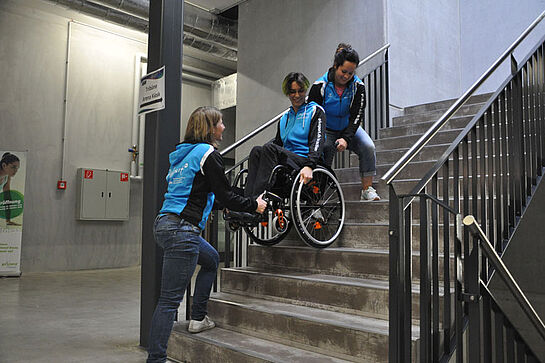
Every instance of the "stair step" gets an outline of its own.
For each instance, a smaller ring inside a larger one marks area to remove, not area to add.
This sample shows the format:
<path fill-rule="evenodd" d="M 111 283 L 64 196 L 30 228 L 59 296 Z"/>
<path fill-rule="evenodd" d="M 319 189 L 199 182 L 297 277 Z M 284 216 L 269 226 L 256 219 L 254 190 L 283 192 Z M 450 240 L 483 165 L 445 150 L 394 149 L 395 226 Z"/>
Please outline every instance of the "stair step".
<path fill-rule="evenodd" d="M 446 151 L 450 144 L 439 144 L 437 145 L 432 145 L 424 147 L 415 157 L 412 161 L 423 161 L 436 160 Z M 410 148 L 403 148 L 401 149 L 397 149 L 378 151 L 377 154 L 377 161 L 383 164 L 395 164 Z M 357 162 L 358 158 L 356 154 L 352 154 L 350 158 L 354 160 L 351 161 L 351 165 L 358 165 Z"/>
<path fill-rule="evenodd" d="M 389 250 L 389 226 L 387 221 L 380 223 L 360 223 L 346 222 L 338 239 L 329 248 L 348 248 Z M 413 249 L 418 251 L 420 242 L 420 226 L 413 223 L 412 232 Z M 300 241 L 297 236 L 290 233 L 280 245 L 295 245 L 304 246 L 304 242 Z M 438 229 L 439 233 L 440 252 L 442 251 L 443 231 L 443 227 L 441 224 Z M 451 225 L 451 230 L 454 228 Z"/>
<path fill-rule="evenodd" d="M 346 222 L 367 222 L 369 223 L 383 221 L 388 218 L 389 212 L 389 202 L 385 199 L 378 201 L 360 201 L 361 183 L 358 182 L 348 188 L 343 185 L 342 186 L 345 199 Z M 387 197 L 389 193 L 378 194 L 383 198 Z"/>
<path fill-rule="evenodd" d="M 169 342 L 168 356 L 177 361 L 199 363 L 262 363 L 271 362 L 286 363 L 290 362 L 321 363 L 340 363 L 349 361 L 293 347 L 248 335 L 217 327 L 213 329 L 197 334 L 191 334 L 187 332 L 188 322 L 175 323 Z"/>
<path fill-rule="evenodd" d="M 440 101 L 411 106 L 403 108 L 406 115 L 411 114 L 421 113 L 444 109 L 445 111 L 452 105 L 453 105 L 456 99 L 452 99 L 448 100 Z M 465 105 L 468 105 L 478 103 L 484 103 L 489 99 L 492 94 L 490 93 L 486 93 L 484 94 L 476 95 L 471 97 L 466 101 Z"/>
<path fill-rule="evenodd" d="M 392 122 L 393 126 L 401 126 L 408 125 L 421 122 L 435 122 L 448 110 L 448 106 L 444 108 L 416 113 L 406 113 L 403 115 L 392 118 Z M 461 116 L 474 115 L 478 113 L 484 104 L 484 103 L 477 103 L 465 105 L 460 108 L 453 116 Z"/>
<path fill-rule="evenodd" d="M 257 245 L 250 245 L 248 248 L 248 266 L 253 267 L 267 266 L 272 268 L 296 271 L 303 271 L 309 273 L 321 273 L 333 275 L 363 278 L 376 278 L 385 279 L 388 275 L 388 250 L 361 249 L 355 248 L 330 247 L 322 250 L 303 246 L 293 246 L 279 245 L 270 247 L 266 247 Z"/>
<path fill-rule="evenodd" d="M 337 248 L 317 249 L 309 247 L 280 245 L 268 247 L 251 244 L 248 248 L 248 267 L 264 267 L 286 271 L 297 271 L 309 273 L 323 273 L 331 275 L 344 276 L 360 278 L 388 280 L 389 274 L 389 250 L 354 248 Z M 419 277 L 420 255 L 416 248 L 413 252 L 413 278 L 416 282 Z M 439 266 L 440 276 L 443 277 L 443 255 L 440 253 Z M 451 256 L 451 274 L 453 271 L 453 256 Z"/>
<path fill-rule="evenodd" d="M 395 126 L 387 128 L 384 128 L 379 131 L 379 138 L 381 139 L 391 137 L 395 137 L 413 135 L 421 135 L 425 133 L 432 125 L 436 120 L 430 120 L 432 121 L 420 122 L 407 125 Z M 474 115 L 468 115 L 466 116 L 453 117 L 440 129 L 442 130 L 463 129 L 472 119 Z"/>
<path fill-rule="evenodd" d="M 250 267 L 243 268 L 222 268 L 222 292 L 225 292 L 263 298 L 335 311 L 378 318 L 386 318 L 388 311 L 388 283 L 385 281 L 307 273 L 293 272 L 271 272 L 267 270 Z"/>
<path fill-rule="evenodd" d="M 242 267 L 244 268 L 224 268 L 221 275 L 222 287 L 222 292 L 253 297 L 328 310 L 381 319 L 388 319 L 388 300 L 389 290 L 388 281 L 383 280 L 358 278 L 309 273 L 280 271 L 276 272 L 270 268 Z M 418 285 L 413 283 L 413 318 L 418 320 L 419 312 L 419 302 Z"/>
<path fill-rule="evenodd" d="M 422 178 L 436 162 L 436 160 L 432 160 L 428 161 L 414 161 L 410 163 L 408 167 L 399 174 L 399 178 L 406 179 Z M 337 169 L 335 170 L 335 174 L 340 183 L 357 181 L 360 180 L 360 173 L 358 167 L 349 167 L 351 168 Z M 380 164 L 376 166 L 377 174 L 375 178 L 378 180 L 395 164 Z"/>
<path fill-rule="evenodd" d="M 387 150 L 403 148 L 410 148 L 420 139 L 421 135 L 412 135 L 408 136 L 401 136 L 375 140 L 376 152 L 380 151 Z M 452 130 L 440 131 L 430 140 L 429 145 L 435 145 L 440 144 L 451 143 L 460 133 L 464 129 L 454 129 Z"/>
<path fill-rule="evenodd" d="M 386 320 L 369 318 L 360 316 L 273 301 L 226 293 L 217 293 L 212 295 L 209 304 L 209 314 L 220 327 L 299 348 L 306 349 L 348 360 L 381 361 L 386 361 L 388 354 L 388 324 Z"/>

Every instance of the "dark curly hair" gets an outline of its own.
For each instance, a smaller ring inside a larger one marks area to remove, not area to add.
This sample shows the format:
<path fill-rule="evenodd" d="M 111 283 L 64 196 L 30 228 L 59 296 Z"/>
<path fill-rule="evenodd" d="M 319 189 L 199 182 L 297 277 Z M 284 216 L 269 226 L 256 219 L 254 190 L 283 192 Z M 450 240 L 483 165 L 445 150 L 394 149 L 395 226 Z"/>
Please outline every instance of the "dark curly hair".
<path fill-rule="evenodd" d="M 336 68 L 344 64 L 345 61 L 349 61 L 358 65 L 360 60 L 357 52 L 348 44 L 340 43 L 338 46 L 335 54 L 333 67 Z"/>

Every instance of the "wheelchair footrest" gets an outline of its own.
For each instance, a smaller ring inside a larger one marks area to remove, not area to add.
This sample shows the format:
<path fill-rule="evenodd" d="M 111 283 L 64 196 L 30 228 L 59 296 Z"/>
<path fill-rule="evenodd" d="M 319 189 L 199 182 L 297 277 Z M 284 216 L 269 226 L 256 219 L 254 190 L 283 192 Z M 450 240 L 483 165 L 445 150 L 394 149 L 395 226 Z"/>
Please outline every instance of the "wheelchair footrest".
<path fill-rule="evenodd" d="M 228 212 L 224 212 L 224 218 L 225 220 L 231 222 L 235 222 L 244 225 L 251 224 L 249 225 L 256 224 L 261 220 L 261 215 L 257 213 L 240 212 L 234 211 L 230 211 Z"/>

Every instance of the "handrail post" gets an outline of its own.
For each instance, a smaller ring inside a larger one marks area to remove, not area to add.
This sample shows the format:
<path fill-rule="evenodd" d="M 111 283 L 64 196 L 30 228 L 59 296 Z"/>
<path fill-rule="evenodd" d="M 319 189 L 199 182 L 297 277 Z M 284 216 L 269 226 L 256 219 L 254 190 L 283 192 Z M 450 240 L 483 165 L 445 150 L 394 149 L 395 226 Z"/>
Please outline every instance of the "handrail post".
<path fill-rule="evenodd" d="M 465 281 L 465 292 L 463 295 L 463 300 L 468 306 L 469 323 L 468 340 L 470 343 L 468 346 L 469 362 L 479 362 L 480 360 L 481 339 L 480 308 L 480 302 L 481 298 L 480 293 L 480 279 L 481 263 L 479 241 L 477 237 L 472 237 L 472 246 L 468 259 L 464 273 Z"/>
<path fill-rule="evenodd" d="M 391 126 L 389 108 L 389 50 L 387 49 L 386 48 L 384 60 L 385 68 L 385 80 L 384 78 L 385 86 L 385 101 L 384 99 L 385 107 L 385 124 L 386 128 Z"/>
<path fill-rule="evenodd" d="M 518 66 L 516 60 L 511 54 L 511 71 L 514 76 L 512 84 L 511 101 L 512 111 L 511 109 L 512 121 L 512 125 L 511 130 L 513 135 L 511 144 L 513 153 L 510 157 L 513 168 L 515 207 L 515 217 L 520 217 L 522 213 L 522 206 L 524 195 L 523 188 L 525 184 L 524 155 L 524 139 L 522 130 L 523 126 L 522 83 L 522 72 L 517 72 Z"/>
<path fill-rule="evenodd" d="M 403 282 L 402 278 L 403 270 L 401 265 L 403 260 L 403 244 L 399 238 L 403 231 L 401 224 L 402 199 L 398 198 L 392 185 L 389 185 L 389 248 L 390 252 L 389 261 L 389 362 L 399 362 L 403 361 L 402 350 L 403 352 L 403 316 L 400 310 L 402 295 L 402 290 Z"/>

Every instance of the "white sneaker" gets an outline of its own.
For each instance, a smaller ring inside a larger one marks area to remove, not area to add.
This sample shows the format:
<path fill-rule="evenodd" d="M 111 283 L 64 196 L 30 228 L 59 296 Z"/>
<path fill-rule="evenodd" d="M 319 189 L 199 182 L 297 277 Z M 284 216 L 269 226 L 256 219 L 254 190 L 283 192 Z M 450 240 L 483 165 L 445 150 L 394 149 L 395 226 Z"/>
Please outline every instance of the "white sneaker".
<path fill-rule="evenodd" d="M 202 321 L 194 320 L 190 320 L 190 322 L 188 327 L 188 331 L 191 333 L 197 333 L 214 328 L 215 327 L 215 323 L 206 315 Z"/>
<path fill-rule="evenodd" d="M 360 200 L 365 201 L 377 201 L 381 199 L 379 195 L 377 193 L 375 189 L 371 186 L 370 186 L 366 189 L 361 191 L 361 193 Z"/>

